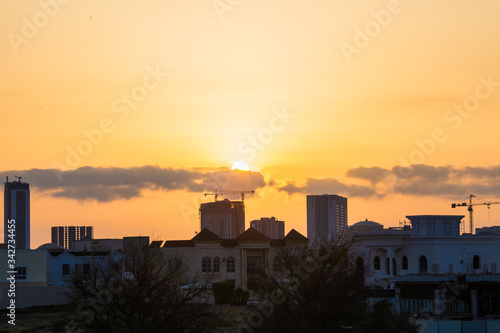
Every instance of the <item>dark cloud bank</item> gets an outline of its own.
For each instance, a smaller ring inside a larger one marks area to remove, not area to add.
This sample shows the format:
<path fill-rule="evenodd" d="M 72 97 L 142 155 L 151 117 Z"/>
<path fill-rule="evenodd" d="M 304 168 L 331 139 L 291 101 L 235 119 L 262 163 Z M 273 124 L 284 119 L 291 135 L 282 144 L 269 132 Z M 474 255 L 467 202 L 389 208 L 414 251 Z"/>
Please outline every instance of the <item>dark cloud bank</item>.
<path fill-rule="evenodd" d="M 95 200 L 99 202 L 107 202 L 115 200 L 140 197 L 142 190 L 185 190 L 195 192 L 219 189 L 251 190 L 266 186 L 264 176 L 257 172 L 251 172 L 233 171 L 225 169 L 216 170 L 182 169 L 163 168 L 156 166 L 142 166 L 126 168 L 112 167 L 108 168 L 102 167 L 82 167 L 74 170 L 62 171 L 54 169 L 43 169 L 15 170 L 0 172 L 0 177 L 10 176 L 12 181 L 14 175 L 23 176 L 22 180 L 30 183 L 30 187 L 46 193 L 54 197 L 69 198 L 83 201 L 88 200 Z"/>
<path fill-rule="evenodd" d="M 305 183 L 288 182 L 284 183 L 272 178 L 267 185 L 263 174 L 256 172 L 233 171 L 226 169 L 184 169 L 162 168 L 158 166 L 144 166 L 124 168 L 118 167 L 83 167 L 73 170 L 62 171 L 54 169 L 13 170 L 0 172 L 2 179 L 9 175 L 13 181 L 16 174 L 30 183 L 31 187 L 53 197 L 74 199 L 81 201 L 91 200 L 99 202 L 105 202 L 140 197 L 143 190 L 161 190 L 165 191 L 182 190 L 194 192 L 217 190 L 254 190 L 267 186 L 275 187 L 289 194 L 312 194 L 335 193 L 349 197 L 382 198 L 390 194 L 441 197 L 459 199 L 472 193 L 474 194 L 500 198 L 500 166 L 455 168 L 451 166 L 442 166 L 414 165 L 408 168 L 394 167 L 389 169 L 378 167 L 359 167 L 348 170 L 345 176 L 353 182 L 343 182 L 333 178 L 308 178 Z"/>
<path fill-rule="evenodd" d="M 352 197 L 362 197 L 367 198 L 376 197 L 380 198 L 392 193 L 419 196 L 435 196 L 450 198 L 460 198 L 472 193 L 488 196 L 500 197 L 500 166 L 455 168 L 451 166 L 445 166 L 437 167 L 420 164 L 404 168 L 398 166 L 388 169 L 377 167 L 359 167 L 348 170 L 347 177 L 369 184 L 363 185 L 347 184 L 331 178 L 323 179 L 308 178 L 306 183 L 299 186 L 294 182 L 290 182 L 278 189 L 290 194 L 301 193 L 315 194 L 330 193 L 336 193 Z"/>

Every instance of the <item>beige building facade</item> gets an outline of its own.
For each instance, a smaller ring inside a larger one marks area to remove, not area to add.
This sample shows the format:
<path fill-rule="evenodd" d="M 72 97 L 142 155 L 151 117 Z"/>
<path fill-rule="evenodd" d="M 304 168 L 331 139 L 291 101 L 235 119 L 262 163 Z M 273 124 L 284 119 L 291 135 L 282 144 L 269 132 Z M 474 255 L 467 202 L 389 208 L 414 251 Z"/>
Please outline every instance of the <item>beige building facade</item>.
<path fill-rule="evenodd" d="M 249 228 L 235 239 L 223 239 L 208 229 L 204 229 L 190 240 L 178 240 L 152 243 L 152 247 L 160 247 L 165 256 L 180 255 L 187 266 L 191 275 L 196 275 L 212 277 L 214 282 L 231 281 L 235 283 L 235 287 L 245 290 L 256 290 L 260 279 L 276 267 L 274 259 L 281 248 L 297 244 L 308 244 L 308 239 L 293 229 L 282 239 L 271 239 L 253 228 Z"/>

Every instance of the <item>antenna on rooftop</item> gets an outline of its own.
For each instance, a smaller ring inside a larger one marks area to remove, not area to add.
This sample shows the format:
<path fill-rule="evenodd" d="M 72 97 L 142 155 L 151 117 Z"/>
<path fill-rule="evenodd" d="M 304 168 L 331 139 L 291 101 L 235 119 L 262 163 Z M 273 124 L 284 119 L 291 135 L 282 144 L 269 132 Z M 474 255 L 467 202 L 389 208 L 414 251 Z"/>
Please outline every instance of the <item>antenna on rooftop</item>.
<path fill-rule="evenodd" d="M 18 182 L 21 182 L 21 178 L 23 177 L 17 176 L 14 177 L 18 179 Z"/>

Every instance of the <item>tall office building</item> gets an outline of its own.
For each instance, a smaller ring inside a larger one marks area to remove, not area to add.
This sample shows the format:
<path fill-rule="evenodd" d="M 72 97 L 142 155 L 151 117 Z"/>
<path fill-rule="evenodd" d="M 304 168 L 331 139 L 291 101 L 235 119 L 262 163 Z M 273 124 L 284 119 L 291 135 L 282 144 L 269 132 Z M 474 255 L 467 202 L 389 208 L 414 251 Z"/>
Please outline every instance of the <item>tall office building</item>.
<path fill-rule="evenodd" d="M 86 237 L 93 239 L 94 237 L 93 226 L 59 226 L 53 227 L 51 229 L 52 238 L 51 236 L 51 242 L 57 244 L 66 249 L 74 249 L 73 242 L 76 240 L 80 240 Z"/>
<path fill-rule="evenodd" d="M 14 233 L 15 245 L 17 249 L 30 249 L 30 195 L 29 184 L 25 182 L 21 182 L 21 177 L 18 177 L 18 181 L 11 182 L 10 183 L 7 176 L 4 188 L 4 242 L 8 243 L 10 233 L 8 227 L 8 220 L 15 220 L 15 228 Z"/>
<path fill-rule="evenodd" d="M 259 220 L 254 220 L 250 221 L 250 227 L 254 228 L 268 237 L 272 239 L 284 239 L 284 221 L 280 221 L 273 217 L 270 218 L 264 217 Z"/>
<path fill-rule="evenodd" d="M 205 227 L 223 239 L 234 239 L 236 238 L 245 231 L 245 222 L 244 203 L 241 201 L 231 201 L 224 199 L 226 200 L 200 204 L 200 213 L 201 229 L 202 231 Z"/>
<path fill-rule="evenodd" d="M 348 217 L 347 210 L 347 199 L 341 196 L 324 194 L 325 195 L 307 195 L 307 237 L 314 241 L 317 237 L 326 238 L 335 238 L 347 229 L 347 221 Z"/>

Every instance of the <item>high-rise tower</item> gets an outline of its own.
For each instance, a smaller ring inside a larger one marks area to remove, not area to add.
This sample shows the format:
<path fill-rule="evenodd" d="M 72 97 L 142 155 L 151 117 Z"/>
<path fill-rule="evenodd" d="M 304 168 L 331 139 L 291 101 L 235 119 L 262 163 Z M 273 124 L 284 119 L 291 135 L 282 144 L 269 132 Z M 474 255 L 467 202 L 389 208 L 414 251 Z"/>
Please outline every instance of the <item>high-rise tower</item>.
<path fill-rule="evenodd" d="M 347 198 L 341 196 L 324 194 L 325 195 L 307 195 L 307 237 L 314 241 L 317 237 L 326 238 L 335 238 L 347 229 Z"/>
<path fill-rule="evenodd" d="M 15 220 L 15 228 L 14 232 L 16 249 L 30 249 L 30 195 L 29 184 L 21 181 L 21 177 L 16 176 L 18 180 L 10 183 L 7 176 L 4 188 L 4 242 L 8 244 L 9 237 L 8 220 Z"/>
<path fill-rule="evenodd" d="M 51 232 L 52 236 L 51 238 L 51 242 L 57 244 L 66 249 L 74 249 L 73 244 L 74 240 L 80 240 L 86 237 L 93 240 L 94 229 L 93 231 L 93 226 L 56 226 L 51 228 Z"/>
<path fill-rule="evenodd" d="M 259 220 L 254 220 L 250 221 L 250 227 L 254 228 L 268 237 L 272 239 L 284 239 L 284 221 L 280 221 L 273 217 L 270 218 L 264 217 Z"/>
<path fill-rule="evenodd" d="M 201 230 L 206 228 L 224 239 L 234 239 L 236 238 L 245 231 L 245 224 L 244 201 L 231 201 L 225 198 L 225 200 L 201 204 L 200 209 Z"/>

